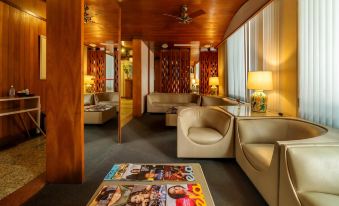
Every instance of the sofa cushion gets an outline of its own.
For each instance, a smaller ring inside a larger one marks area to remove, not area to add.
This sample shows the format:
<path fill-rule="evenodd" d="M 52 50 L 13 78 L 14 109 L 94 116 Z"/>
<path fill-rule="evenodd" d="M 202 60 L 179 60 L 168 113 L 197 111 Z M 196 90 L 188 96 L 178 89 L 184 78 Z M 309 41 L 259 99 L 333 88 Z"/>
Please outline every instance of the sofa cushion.
<path fill-rule="evenodd" d="M 252 166 L 261 171 L 267 169 L 270 165 L 272 159 L 274 148 L 274 144 L 245 144 L 242 146 L 245 155 L 248 160 L 252 165 Z"/>
<path fill-rule="evenodd" d="M 100 101 L 99 100 L 98 105 L 110 105 L 117 106 L 118 104 L 118 102 L 106 101 Z"/>
<path fill-rule="evenodd" d="M 317 192 L 305 192 L 298 194 L 298 195 L 302 205 L 305 206 L 335 206 L 339 205 L 339 196 L 337 195 L 330 194 Z"/>
<path fill-rule="evenodd" d="M 195 127 L 191 127 L 188 131 L 188 136 L 193 142 L 204 145 L 213 144 L 221 140 L 224 137 L 216 130 L 211 128 Z"/>
<path fill-rule="evenodd" d="M 93 94 L 84 94 L 84 104 L 85 106 L 94 105 L 94 101 Z"/>

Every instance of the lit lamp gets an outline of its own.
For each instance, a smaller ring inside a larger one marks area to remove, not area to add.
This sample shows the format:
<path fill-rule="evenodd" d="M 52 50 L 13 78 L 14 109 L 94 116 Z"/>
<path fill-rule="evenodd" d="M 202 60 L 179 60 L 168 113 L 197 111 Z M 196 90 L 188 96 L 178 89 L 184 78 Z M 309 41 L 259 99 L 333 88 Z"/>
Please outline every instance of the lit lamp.
<path fill-rule="evenodd" d="M 253 72 L 248 72 L 248 77 L 247 88 L 255 90 L 251 97 L 251 108 L 253 112 L 266 112 L 267 108 L 267 97 L 265 93 L 262 91 L 267 90 L 271 90 L 273 89 L 272 76 L 272 72 L 268 71 L 257 71 Z"/>
<path fill-rule="evenodd" d="M 91 75 L 85 75 L 84 78 L 84 83 L 85 93 L 91 93 L 92 91 L 92 86 L 94 85 L 94 81 L 95 77 Z"/>
<path fill-rule="evenodd" d="M 217 87 L 219 84 L 219 77 L 210 77 L 209 80 L 209 86 L 211 86 L 211 95 L 217 95 Z"/>

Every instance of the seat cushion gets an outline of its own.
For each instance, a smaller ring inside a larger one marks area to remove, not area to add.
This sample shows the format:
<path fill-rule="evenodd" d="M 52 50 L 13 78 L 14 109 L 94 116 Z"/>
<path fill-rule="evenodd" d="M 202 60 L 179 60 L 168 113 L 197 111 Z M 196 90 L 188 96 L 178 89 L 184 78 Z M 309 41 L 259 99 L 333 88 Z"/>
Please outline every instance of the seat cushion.
<path fill-rule="evenodd" d="M 188 137 L 194 142 L 198 144 L 209 145 L 209 144 L 213 144 L 217 142 L 223 138 L 223 137 L 218 131 L 211 128 L 194 127 L 190 127 L 188 131 Z"/>
<path fill-rule="evenodd" d="M 274 144 L 244 144 L 243 146 L 243 150 L 247 159 L 256 169 L 261 171 L 267 169 L 270 165 L 272 159 L 274 148 Z"/>
<path fill-rule="evenodd" d="M 339 204 L 339 196 L 337 195 L 329 194 L 325 193 L 313 192 L 304 192 L 299 194 L 298 195 L 300 200 L 303 206 L 338 206 Z"/>

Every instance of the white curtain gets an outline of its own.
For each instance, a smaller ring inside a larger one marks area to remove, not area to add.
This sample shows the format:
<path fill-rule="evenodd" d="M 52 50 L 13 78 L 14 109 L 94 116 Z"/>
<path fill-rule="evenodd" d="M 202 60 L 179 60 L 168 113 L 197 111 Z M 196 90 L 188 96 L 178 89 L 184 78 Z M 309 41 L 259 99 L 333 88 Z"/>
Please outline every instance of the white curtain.
<path fill-rule="evenodd" d="M 280 104 L 279 97 L 280 93 L 279 88 L 279 67 L 280 63 L 279 54 L 279 0 L 276 0 L 271 3 L 262 11 L 263 19 L 263 52 L 262 50 L 263 58 L 263 70 L 267 70 L 272 72 L 273 86 L 273 91 L 267 91 L 266 93 L 268 97 L 268 110 L 273 111 L 279 112 L 280 108 Z"/>
<path fill-rule="evenodd" d="M 246 60 L 247 64 L 246 67 L 247 71 L 272 71 L 273 83 L 273 91 L 264 91 L 268 96 L 268 110 L 278 112 L 280 108 L 279 95 L 279 4 L 279 0 L 273 1 L 255 16 L 248 21 L 245 25 L 246 29 L 245 33 L 247 41 L 246 46 Z M 247 97 L 248 101 L 252 92 L 248 91 Z"/>
<path fill-rule="evenodd" d="M 240 100 L 245 101 L 246 99 L 246 81 L 245 58 L 245 33 L 244 26 L 242 26 L 233 34 L 227 39 L 227 53 L 228 75 L 228 93 L 230 97 L 235 99 L 239 98 Z"/>
<path fill-rule="evenodd" d="M 113 82 L 114 74 L 114 60 L 113 56 L 106 54 L 106 79 L 110 79 L 111 80 L 106 80 L 106 91 L 113 91 L 114 89 L 114 80 Z"/>
<path fill-rule="evenodd" d="M 334 127 L 339 128 L 339 40 L 339 0 L 299 0 L 299 99 L 299 115 L 308 120 Z"/>

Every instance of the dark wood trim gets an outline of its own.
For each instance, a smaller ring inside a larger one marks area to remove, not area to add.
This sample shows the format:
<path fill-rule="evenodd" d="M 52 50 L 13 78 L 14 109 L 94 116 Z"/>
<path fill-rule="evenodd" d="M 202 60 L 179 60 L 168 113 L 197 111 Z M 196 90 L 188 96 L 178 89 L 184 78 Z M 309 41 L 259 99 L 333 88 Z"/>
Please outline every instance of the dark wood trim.
<path fill-rule="evenodd" d="M 148 94 L 150 94 L 150 45 L 148 42 Z"/>
<path fill-rule="evenodd" d="M 42 189 L 45 185 L 46 184 L 45 179 L 45 173 L 43 173 L 36 178 L 31 181 L 27 184 L 17 190 L 4 198 L 1 200 L 0 201 L 0 205 L 10 205 L 14 206 L 18 205 L 22 205 L 26 202 Z"/>
<path fill-rule="evenodd" d="M 119 6 L 118 23 L 118 30 L 119 28 L 118 35 L 118 49 L 117 53 L 118 59 L 118 67 L 117 71 L 118 75 L 118 85 L 119 99 L 119 103 L 118 108 L 119 106 L 118 124 L 118 140 L 117 138 L 118 144 L 120 144 L 122 143 L 122 131 L 121 116 L 122 106 L 121 108 L 122 102 L 121 100 L 122 96 L 122 92 L 121 94 L 122 89 L 120 87 L 122 86 L 121 81 L 122 81 L 121 74 L 121 9 Z"/>
<path fill-rule="evenodd" d="M 23 8 L 19 6 L 8 0 L 0 0 L 2 2 L 10 6 L 23 12 L 34 17 L 46 22 L 47 20 L 47 19 L 30 11 Z"/>

